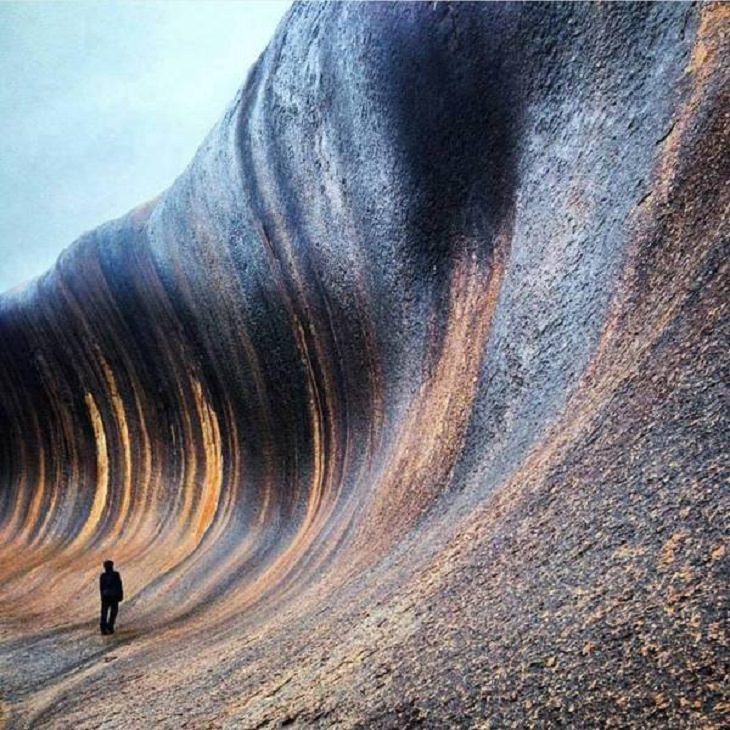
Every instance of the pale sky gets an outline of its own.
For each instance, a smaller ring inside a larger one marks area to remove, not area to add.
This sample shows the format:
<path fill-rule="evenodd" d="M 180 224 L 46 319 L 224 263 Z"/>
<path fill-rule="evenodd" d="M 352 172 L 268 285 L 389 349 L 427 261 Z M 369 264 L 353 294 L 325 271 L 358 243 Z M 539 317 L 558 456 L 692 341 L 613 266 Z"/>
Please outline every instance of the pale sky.
<path fill-rule="evenodd" d="M 41 273 L 51 266 L 60 252 L 85 231 L 122 214 L 166 189 L 185 166 L 245 79 L 249 68 L 266 46 L 291 2 L 281 1 L 120 2 L 0 2 L 0 288 L 1 292 Z"/>

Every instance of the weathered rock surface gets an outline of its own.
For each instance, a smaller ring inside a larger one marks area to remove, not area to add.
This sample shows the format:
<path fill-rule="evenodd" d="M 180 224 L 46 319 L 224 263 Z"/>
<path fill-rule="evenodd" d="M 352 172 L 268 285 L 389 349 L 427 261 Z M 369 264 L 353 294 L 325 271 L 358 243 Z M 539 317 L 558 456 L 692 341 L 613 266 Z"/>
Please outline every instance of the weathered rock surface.
<path fill-rule="evenodd" d="M 363 727 L 719 727 L 728 721 L 727 403 L 728 281 L 728 4 L 533 5 L 301 4 L 292 9 L 225 115 L 175 184 L 159 198 L 81 237 L 45 276 L 0 299 L 0 715 L 9 727 L 264 727 L 281 725 Z M 121 568 L 128 594 L 115 637 L 97 636 L 96 575 L 107 556 Z"/>

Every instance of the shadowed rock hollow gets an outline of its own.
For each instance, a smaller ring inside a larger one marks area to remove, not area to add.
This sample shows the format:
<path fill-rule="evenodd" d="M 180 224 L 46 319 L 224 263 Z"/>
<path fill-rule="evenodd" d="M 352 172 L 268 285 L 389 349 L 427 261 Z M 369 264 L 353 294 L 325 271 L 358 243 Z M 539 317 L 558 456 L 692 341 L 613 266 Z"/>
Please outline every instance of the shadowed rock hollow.
<path fill-rule="evenodd" d="M 44 276 L 0 298 L 0 719 L 12 727 L 321 727 L 572 726 L 710 727 L 728 721 L 727 593 L 728 83 L 728 5 L 445 5 L 439 4 L 295 5 L 235 99 L 180 178 L 160 197 L 81 237 Z M 107 556 L 122 570 L 127 595 L 115 637 L 98 636 L 96 577 Z"/>

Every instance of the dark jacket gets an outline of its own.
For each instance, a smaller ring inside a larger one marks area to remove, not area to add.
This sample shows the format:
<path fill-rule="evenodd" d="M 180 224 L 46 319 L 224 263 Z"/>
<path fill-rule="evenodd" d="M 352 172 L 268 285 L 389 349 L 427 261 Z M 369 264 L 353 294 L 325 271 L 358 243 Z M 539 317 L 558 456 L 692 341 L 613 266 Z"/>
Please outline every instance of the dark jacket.
<path fill-rule="evenodd" d="M 108 600 L 123 601 L 123 588 L 120 574 L 116 571 L 109 571 L 100 574 L 99 584 L 101 597 Z"/>

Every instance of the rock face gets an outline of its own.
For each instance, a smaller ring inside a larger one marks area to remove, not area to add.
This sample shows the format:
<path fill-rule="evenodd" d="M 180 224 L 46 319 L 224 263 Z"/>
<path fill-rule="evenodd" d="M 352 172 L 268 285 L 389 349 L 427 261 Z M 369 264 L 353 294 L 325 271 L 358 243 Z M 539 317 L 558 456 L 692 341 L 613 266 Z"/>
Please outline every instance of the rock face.
<path fill-rule="evenodd" d="M 728 190 L 728 5 L 298 4 L 295 5 L 224 116 L 174 185 L 159 198 L 81 237 L 46 275 L 0 299 L 0 656 L 2 715 L 9 727 L 261 727 L 283 724 L 326 727 L 567 726 L 709 727 L 727 720 L 727 492 Z M 126 595 L 115 637 L 98 637 L 96 576 L 109 556 L 122 572 Z"/>

